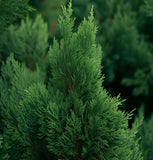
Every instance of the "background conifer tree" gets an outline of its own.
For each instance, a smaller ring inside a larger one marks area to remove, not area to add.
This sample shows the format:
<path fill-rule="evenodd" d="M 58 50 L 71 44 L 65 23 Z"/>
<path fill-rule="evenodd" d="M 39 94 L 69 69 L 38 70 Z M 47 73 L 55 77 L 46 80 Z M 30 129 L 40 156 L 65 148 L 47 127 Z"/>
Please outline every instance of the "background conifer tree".
<path fill-rule="evenodd" d="M 18 21 L 20 19 L 24 18 L 25 15 L 30 11 L 32 11 L 32 9 L 29 5 L 29 3 L 28 5 L 29 0 L 15 0 L 17 1 L 12 0 L 8 1 L 2 0 L 0 0 L 0 9 L 1 7 L 0 14 L 0 31 L 2 31 L 6 28 L 5 27 L 13 23 Z"/>
<path fill-rule="evenodd" d="M 28 17 L 24 20 L 21 21 L 21 25 L 13 25 L 9 26 L 7 32 L 6 31 L 4 40 L 1 41 L 2 45 L 2 55 L 5 59 L 12 53 L 14 53 L 14 58 L 20 62 L 24 62 L 31 70 L 34 70 L 36 67 L 36 65 L 41 65 L 43 62 L 47 54 L 48 42 L 48 34 L 47 25 L 44 21 L 40 15 L 37 15 L 35 19 L 33 20 Z"/>
<path fill-rule="evenodd" d="M 62 0 L 51 0 L 53 1 L 47 0 L 31 0 L 30 3 L 33 7 L 37 9 L 37 13 L 41 14 L 43 18 L 48 25 L 48 31 L 51 33 L 50 36 L 52 38 L 56 35 L 57 37 L 58 29 L 58 17 L 62 12 L 61 5 L 67 4 L 65 3 L 68 1 Z"/>
<path fill-rule="evenodd" d="M 12 0 L 6 1 L 4 0 L 0 0 L 0 32 L 0 68 L 2 64 L 2 61 L 6 60 L 6 56 L 2 53 L 2 45 L 6 37 L 5 32 L 6 32 L 9 25 L 13 24 L 17 24 L 22 20 L 20 19 L 24 19 L 26 15 L 34 10 L 29 4 L 29 0 Z M 8 56 L 8 53 L 7 54 Z"/>

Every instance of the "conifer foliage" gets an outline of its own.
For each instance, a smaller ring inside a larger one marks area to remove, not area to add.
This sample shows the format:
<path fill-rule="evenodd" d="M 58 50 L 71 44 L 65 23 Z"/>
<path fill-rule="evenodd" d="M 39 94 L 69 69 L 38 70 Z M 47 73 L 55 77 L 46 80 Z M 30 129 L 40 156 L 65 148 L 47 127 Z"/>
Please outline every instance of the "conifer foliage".
<path fill-rule="evenodd" d="M 28 17 L 26 17 L 26 20 L 22 20 L 20 26 L 12 25 L 8 27 L 8 31 L 5 33 L 5 37 L 3 41 L 2 42 L 2 54 L 3 58 L 9 57 L 10 53 L 14 53 L 14 58 L 21 62 L 25 62 L 28 67 L 32 69 L 35 69 L 37 63 L 38 64 L 40 65 L 42 63 L 42 59 L 46 56 L 46 54 L 48 46 L 48 41 L 47 24 L 45 23 L 40 15 L 37 15 L 34 21 L 32 20 Z"/>
<path fill-rule="evenodd" d="M 118 110 L 119 100 L 115 98 L 111 98 L 107 95 L 106 91 L 101 88 L 100 68 L 101 60 L 101 51 L 100 47 L 96 45 L 95 38 L 97 28 L 94 23 L 93 15 L 93 11 L 91 11 L 91 15 L 81 23 L 76 33 L 72 33 L 74 22 L 70 17 L 72 13 L 71 7 L 70 5 L 67 11 L 64 7 L 64 17 L 61 17 L 59 21 L 60 28 L 63 38 L 60 44 L 55 40 L 53 46 L 50 51 L 52 71 L 52 78 L 50 81 L 52 88 L 52 94 L 58 93 L 58 97 L 56 96 L 50 111 L 49 132 L 48 138 L 49 144 L 49 150 L 60 157 L 66 159 L 92 159 L 90 160 L 99 159 L 141 159 L 141 157 L 138 153 L 136 157 L 132 156 L 132 142 L 134 135 L 127 136 L 129 131 L 127 128 L 127 121 L 128 117 L 125 114 Z M 59 96 L 60 91 L 62 102 L 58 100 Z M 138 149 L 136 144 L 134 149 Z M 63 106 L 63 101 L 66 104 Z M 131 144 L 128 144 L 130 139 Z"/>
<path fill-rule="evenodd" d="M 103 48 L 103 56 L 102 60 L 103 72 L 106 78 L 103 84 L 111 94 L 116 95 L 120 93 L 122 97 L 127 99 L 126 103 L 131 105 L 126 105 L 126 111 L 130 111 L 134 108 L 139 108 L 143 103 L 145 106 L 145 115 L 149 115 L 152 111 L 152 105 L 153 101 L 152 92 L 152 86 L 153 88 L 152 79 L 153 72 L 152 68 L 153 54 L 152 48 L 153 34 L 152 27 L 153 29 L 152 7 L 153 5 L 152 0 L 128 0 L 130 1 L 122 0 L 88 0 L 84 1 L 80 0 L 73 0 L 74 10 L 75 17 L 79 17 L 76 22 L 78 24 L 80 20 L 86 15 L 91 5 L 94 4 L 95 8 L 95 19 L 99 29 L 97 39 Z"/>
<path fill-rule="evenodd" d="M 143 154 L 144 160 L 152 160 L 153 158 L 153 130 L 152 128 L 153 124 L 153 113 L 150 117 L 146 117 L 148 118 L 143 120 L 144 115 L 144 109 L 142 106 L 139 110 L 139 112 L 138 117 L 137 115 L 133 125 L 135 126 L 139 126 L 139 131 L 137 135 L 137 136 L 141 137 L 140 144 L 141 149 L 143 152 Z M 143 124 L 142 122 L 143 121 Z"/>
<path fill-rule="evenodd" d="M 100 68 L 101 62 L 101 48 L 95 41 L 97 28 L 94 22 L 93 9 L 91 11 L 90 16 L 81 23 L 76 32 L 73 32 L 74 22 L 75 19 L 71 19 L 72 11 L 71 2 L 67 8 L 63 6 L 63 14 L 59 19 L 59 27 L 62 37 L 60 42 L 55 39 L 49 51 L 49 58 L 51 76 L 47 84 L 44 82 L 46 78 L 42 72 L 38 69 L 32 72 L 23 64 L 21 64 L 14 59 L 12 54 L 2 66 L 1 72 L 2 76 L 0 80 L 0 92 L 1 120 L 1 126 L 2 134 L 0 137 L 0 158 L 6 160 L 93 160 L 142 160 L 141 154 L 136 136 L 137 130 L 132 130 L 128 129 L 128 122 L 129 116 L 117 109 L 121 102 L 120 97 L 110 97 L 101 85 L 102 81 Z"/>
<path fill-rule="evenodd" d="M 46 23 L 47 21 L 49 31 L 51 32 L 50 36 L 52 37 L 53 36 L 57 33 L 58 29 L 57 31 L 58 24 L 57 26 L 58 21 L 58 17 L 61 13 L 62 12 L 61 5 L 63 5 L 68 1 L 62 0 L 57 0 L 59 1 L 55 0 L 31 0 L 30 3 L 34 8 L 37 8 L 37 10 L 43 17 L 45 21 Z"/>
<path fill-rule="evenodd" d="M 6 2 L 5 0 L 0 0 L 0 9 L 1 7 L 0 14 L 0 32 L 4 30 L 2 29 L 5 29 L 5 27 L 15 22 L 20 19 L 24 18 L 24 17 L 28 12 L 33 10 L 32 7 L 30 7 L 28 3 L 30 1 L 28 0 L 10 0 Z"/>
<path fill-rule="evenodd" d="M 0 66 L 1 68 L 1 64 L 4 59 L 5 57 L 6 59 L 6 55 L 2 54 L 2 45 L 6 37 L 5 33 L 7 30 L 9 25 L 13 24 L 17 24 L 22 20 L 20 19 L 24 19 L 28 13 L 33 11 L 34 10 L 29 4 L 29 0 L 10 0 L 8 1 L 4 0 L 0 0 Z M 7 55 L 8 57 L 8 52 Z"/>

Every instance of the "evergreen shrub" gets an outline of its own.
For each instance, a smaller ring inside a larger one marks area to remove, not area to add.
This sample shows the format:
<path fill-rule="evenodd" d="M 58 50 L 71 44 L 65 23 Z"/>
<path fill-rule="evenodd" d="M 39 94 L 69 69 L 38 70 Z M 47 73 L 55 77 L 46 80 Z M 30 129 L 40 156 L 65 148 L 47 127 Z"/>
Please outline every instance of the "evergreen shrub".
<path fill-rule="evenodd" d="M 11 53 L 5 64 L 4 62 L 1 69 L 0 88 L 0 112 L 1 120 L 0 158 L 7 160 L 61 160 L 59 159 L 70 160 L 74 159 L 94 160 L 142 160 L 141 150 L 140 152 L 137 136 L 137 127 L 132 130 L 128 129 L 128 120 L 130 115 L 123 112 L 117 108 L 121 105 L 121 101 L 119 97 L 111 97 L 102 86 L 101 65 L 101 47 L 97 45 L 96 38 L 97 27 L 94 22 L 93 9 L 92 9 L 89 17 L 80 24 L 76 32 L 73 33 L 74 21 L 71 17 L 72 13 L 71 2 L 67 9 L 63 6 L 63 14 L 59 19 L 59 27 L 62 38 L 60 41 L 54 39 L 53 43 L 48 53 L 51 76 L 46 84 L 46 78 L 44 73 L 37 66 L 36 70 L 32 71 L 23 63 L 17 61 Z"/>

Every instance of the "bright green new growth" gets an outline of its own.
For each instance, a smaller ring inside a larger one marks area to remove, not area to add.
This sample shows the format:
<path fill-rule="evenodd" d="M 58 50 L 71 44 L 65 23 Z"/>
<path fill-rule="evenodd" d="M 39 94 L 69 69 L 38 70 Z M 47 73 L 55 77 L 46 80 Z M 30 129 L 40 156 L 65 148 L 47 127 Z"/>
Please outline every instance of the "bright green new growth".
<path fill-rule="evenodd" d="M 5 55 L 2 57 L 7 57 L 8 55 L 9 54 L 13 52 L 16 59 L 21 62 L 25 62 L 27 66 L 33 70 L 36 66 L 36 64 L 40 64 L 39 65 L 43 62 L 44 57 L 45 58 L 48 46 L 48 41 L 47 24 L 45 23 L 40 15 L 37 15 L 36 19 L 33 21 L 27 17 L 25 21 L 23 19 L 20 26 L 15 26 L 11 25 L 8 29 L 8 33 L 7 31 L 6 37 L 3 42 L 3 49 L 2 53 Z"/>
<path fill-rule="evenodd" d="M 22 65 L 15 61 L 12 55 L 7 59 L 6 64 L 3 64 L 1 72 L 2 76 L 0 80 L 0 101 L 2 121 L 0 128 L 3 132 L 3 142 L 0 151 L 4 150 L 5 156 L 9 156 L 7 160 L 55 160 L 81 160 L 142 160 L 137 138 L 136 137 L 137 129 L 133 130 L 128 130 L 128 122 L 129 116 L 117 109 L 121 103 L 119 97 L 115 98 L 111 98 L 101 86 L 102 81 L 100 68 L 101 62 L 101 48 L 97 45 L 95 40 L 97 28 L 94 23 L 93 10 L 92 8 L 89 18 L 84 20 L 78 28 L 77 32 L 73 32 L 74 20 L 70 19 L 72 14 L 71 3 L 67 9 L 63 6 L 63 15 L 59 20 L 59 26 L 63 39 L 59 42 L 54 39 L 53 46 L 51 46 L 49 51 L 51 71 L 51 77 L 46 87 L 44 81 L 46 78 L 42 72 L 38 70 L 33 72 Z"/>

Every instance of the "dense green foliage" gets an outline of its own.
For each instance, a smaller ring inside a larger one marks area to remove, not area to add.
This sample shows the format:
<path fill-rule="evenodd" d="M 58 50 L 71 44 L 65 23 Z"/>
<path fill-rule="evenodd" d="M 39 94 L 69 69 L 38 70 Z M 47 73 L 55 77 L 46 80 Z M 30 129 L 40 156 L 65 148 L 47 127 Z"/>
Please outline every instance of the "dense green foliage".
<path fill-rule="evenodd" d="M 17 24 L 22 20 L 20 19 L 24 19 L 26 15 L 34 10 L 29 4 L 28 5 L 29 0 L 10 0 L 8 1 L 4 0 L 0 0 L 0 68 L 2 64 L 2 62 L 4 59 L 4 54 L 2 52 L 2 44 L 4 41 L 5 37 L 5 33 L 7 30 L 9 25 L 12 24 Z M 7 54 L 8 56 L 8 53 Z"/>
<path fill-rule="evenodd" d="M 122 0 L 112 0 L 108 1 L 104 0 L 88 0 L 84 1 L 78 0 L 73 0 L 72 2 L 74 10 L 74 16 L 76 16 L 75 26 L 78 26 L 80 21 L 85 15 L 87 18 L 87 13 L 89 12 L 91 5 L 94 5 L 95 11 L 95 20 L 98 27 L 97 41 L 102 45 L 103 49 L 102 68 L 102 72 L 105 76 L 104 86 L 112 95 L 116 95 L 121 94 L 121 98 L 126 98 L 127 100 L 124 105 L 126 111 L 130 111 L 135 108 L 139 108 L 141 105 L 145 105 L 145 117 L 149 115 L 152 111 L 153 96 L 152 89 L 153 91 L 152 75 L 153 71 L 152 67 L 153 55 L 153 45 L 152 47 L 153 34 L 152 30 L 153 24 L 153 20 L 151 15 L 152 1 L 150 0 L 132 0 L 128 1 Z M 73 30 L 77 30 L 76 28 Z"/>
<path fill-rule="evenodd" d="M 9 147 L 5 148 L 4 146 L 4 151 L 6 148 L 6 152 L 9 156 L 9 159 L 22 159 L 21 152 L 23 153 L 23 157 L 30 155 L 26 152 L 30 152 L 28 150 L 28 143 L 27 139 L 28 139 L 27 135 L 32 136 L 32 131 L 33 133 L 34 127 L 30 129 L 30 124 L 35 125 L 35 123 L 31 117 L 35 119 L 33 114 L 30 118 L 30 111 L 27 107 L 22 107 L 20 103 L 25 99 L 25 98 L 24 94 L 26 89 L 27 89 L 33 84 L 41 83 L 41 80 L 43 83 L 43 77 L 41 73 L 37 71 L 36 73 L 33 72 L 28 69 L 23 65 L 21 65 L 17 62 L 14 59 L 12 55 L 7 59 L 7 60 L 6 64 L 2 66 L 2 77 L 0 80 L 0 86 L 1 104 L 0 102 L 1 107 L 2 123 L 1 130 L 3 130 L 4 144 L 2 145 L 6 145 Z"/>
<path fill-rule="evenodd" d="M 152 43 L 153 37 L 152 26 L 153 28 L 152 7 L 152 0 L 132 0 L 128 1 L 122 0 L 84 0 L 86 1 L 78 0 L 74 0 L 72 1 L 74 12 L 74 16 L 76 17 L 74 30 L 77 30 L 77 27 L 82 19 L 87 16 L 92 5 L 94 5 L 95 11 L 95 18 L 98 28 L 97 41 L 101 44 L 103 48 L 102 71 L 105 75 L 104 87 L 107 88 L 112 95 L 116 95 L 121 94 L 122 97 L 127 99 L 126 106 L 126 110 L 130 111 L 134 108 L 139 108 L 143 103 L 145 106 L 145 116 L 149 115 L 152 111 L 153 96 L 152 90 L 153 86 L 152 81 L 152 74 L 153 48 Z M 41 1 L 41 3 L 37 3 L 34 1 L 33 3 L 41 12 L 45 13 L 49 11 L 48 17 L 54 15 L 57 9 L 56 6 L 53 10 L 48 10 L 50 4 L 51 9 L 53 5 L 47 1 Z M 45 5 L 41 8 L 40 4 L 46 4 L 48 4 L 46 8 Z M 57 26 L 55 30 L 57 34 L 58 32 Z M 59 3 L 65 3 L 64 0 Z M 42 14 L 47 21 L 44 14 Z M 47 23 L 50 25 L 50 22 Z"/>
<path fill-rule="evenodd" d="M 28 67 L 32 69 L 34 69 L 36 65 L 37 64 L 41 64 L 46 55 L 48 46 L 48 40 L 47 23 L 46 25 L 40 15 L 37 15 L 37 16 L 33 22 L 28 16 L 25 21 L 22 20 L 20 26 L 17 26 L 13 25 L 9 26 L 7 32 L 5 33 L 5 37 L 2 41 L 2 54 L 3 58 L 9 57 L 10 53 L 14 53 L 14 58 L 21 62 L 25 62 Z"/>
<path fill-rule="evenodd" d="M 132 125 L 138 127 L 139 132 L 137 134 L 137 138 L 139 137 L 142 139 L 138 142 L 140 142 L 140 146 L 142 151 L 143 151 L 143 154 L 144 160 L 152 160 L 153 158 L 153 152 L 152 154 L 153 146 L 153 128 L 152 130 L 153 122 L 153 114 L 145 120 L 143 120 L 144 115 L 144 109 L 142 106 L 139 110 L 139 113 L 135 120 L 134 124 Z M 142 122 L 143 121 L 143 124 Z"/>
<path fill-rule="evenodd" d="M 48 39 L 47 28 L 40 16 L 33 21 L 28 18 L 24 21 L 22 21 L 20 26 L 9 26 L 3 45 L 7 50 L 3 49 L 3 53 L 7 54 L 6 62 L 3 62 L 1 69 L 0 86 L 0 156 L 1 160 L 58 160 L 62 159 L 69 160 L 73 159 L 78 160 L 82 159 L 87 160 L 94 160 L 98 159 L 103 160 L 142 160 L 142 154 L 138 143 L 140 139 L 136 137 L 140 125 L 135 125 L 132 130 L 128 128 L 128 120 L 130 115 L 118 109 L 122 102 L 119 97 L 112 98 L 102 86 L 101 65 L 101 59 L 102 55 L 101 48 L 96 41 L 96 36 L 97 28 L 95 24 L 92 9 L 89 17 L 83 20 L 79 27 L 75 27 L 75 21 L 72 17 L 71 2 L 67 9 L 63 6 L 63 15 L 59 17 L 59 30 L 62 38 L 58 40 L 54 38 L 53 43 L 50 47 L 48 54 L 46 55 L 48 45 L 47 41 Z M 36 63 L 35 69 L 31 66 L 27 65 L 27 58 L 32 58 Z M 44 55 L 47 59 L 44 65 L 48 67 L 42 69 L 41 65 Z"/>
<path fill-rule="evenodd" d="M 142 138 L 142 145 L 144 156 L 144 160 L 149 160 L 153 159 L 153 152 L 152 154 L 153 148 L 153 128 L 152 130 L 153 122 L 153 115 L 151 115 L 151 117 L 144 122 L 142 130 L 142 136 L 141 134 Z"/>
<path fill-rule="evenodd" d="M 49 144 L 54 147 L 49 147 L 50 151 L 66 159 L 98 159 L 142 159 L 138 153 L 139 146 L 132 144 L 135 137 L 132 131 L 126 130 L 127 126 L 127 117 L 120 111 L 118 111 L 118 106 L 120 103 L 117 99 L 113 99 L 106 95 L 106 91 L 101 89 L 100 68 L 100 60 L 101 52 L 99 47 L 95 43 L 95 35 L 96 29 L 93 23 L 93 18 L 92 11 L 88 21 L 86 19 L 79 27 L 77 33 L 72 33 L 73 21 L 70 21 L 69 17 L 71 13 L 71 9 L 69 7 L 68 14 L 64 8 L 64 12 L 65 20 L 62 16 L 60 19 L 60 30 L 63 36 L 60 46 L 55 39 L 53 47 L 50 51 L 51 56 L 52 78 L 50 81 L 52 88 L 51 92 L 55 97 L 53 108 L 51 111 L 51 115 L 53 114 L 50 119 L 51 123 L 54 119 L 54 123 L 50 127 Z M 125 141 L 125 145 L 119 142 Z M 59 97 L 61 97 L 61 101 L 59 101 Z M 62 105 L 64 101 L 66 105 Z M 58 117 L 62 119 L 59 121 Z M 64 125 L 66 128 L 64 131 Z M 54 132 L 52 130 L 56 128 Z M 70 144 L 67 147 L 66 144 Z M 134 151 L 136 154 L 134 157 Z"/>
<path fill-rule="evenodd" d="M 58 29 L 57 30 L 58 26 L 57 24 L 58 22 L 58 18 L 62 11 L 61 6 L 62 5 L 63 5 L 67 2 L 64 0 L 57 0 L 59 1 L 55 0 L 31 0 L 30 3 L 32 6 L 37 8 L 37 12 L 42 14 L 43 17 L 46 22 L 47 22 L 48 26 L 49 32 L 51 32 L 50 36 L 52 37 L 57 33 Z"/>
<path fill-rule="evenodd" d="M 24 18 L 25 15 L 30 11 L 32 11 L 32 9 L 29 5 L 29 3 L 28 5 L 29 0 L 19 0 L 13 1 L 15 0 L 10 0 L 6 2 L 5 0 L 0 0 L 0 9 L 1 7 L 0 14 L 0 31 L 3 31 L 4 28 L 10 24 L 14 23 L 15 22 L 20 19 Z"/>
<path fill-rule="evenodd" d="M 128 105 L 123 104 L 126 110 L 130 111 L 134 108 L 138 108 L 142 105 L 144 105 L 145 118 L 152 113 L 153 93 L 153 84 L 152 80 L 153 74 L 153 48 L 152 44 L 153 38 L 153 0 L 131 0 L 127 1 L 123 0 L 84 0 L 86 1 L 78 0 L 73 0 L 72 2 L 73 4 L 74 14 L 77 18 L 75 21 L 75 26 L 78 26 L 83 17 L 88 15 L 91 5 L 94 5 L 95 11 L 95 19 L 98 26 L 98 30 L 97 39 L 103 48 L 102 71 L 105 75 L 104 85 L 107 90 L 113 95 L 117 95 L 120 93 L 122 97 L 127 99 L 126 104 Z M 143 141 L 151 144 L 149 138 L 151 136 L 147 136 Z M 146 144 L 142 143 L 144 150 L 148 150 L 148 148 L 145 149 Z M 152 128 L 151 122 L 151 118 L 148 128 Z M 147 131 L 146 127 L 143 132 Z M 151 145 L 148 146 L 152 149 Z M 52 12 L 51 10 L 50 14 L 51 16 Z M 151 130 L 149 134 L 152 134 Z M 44 12 L 46 9 L 44 7 Z"/>

